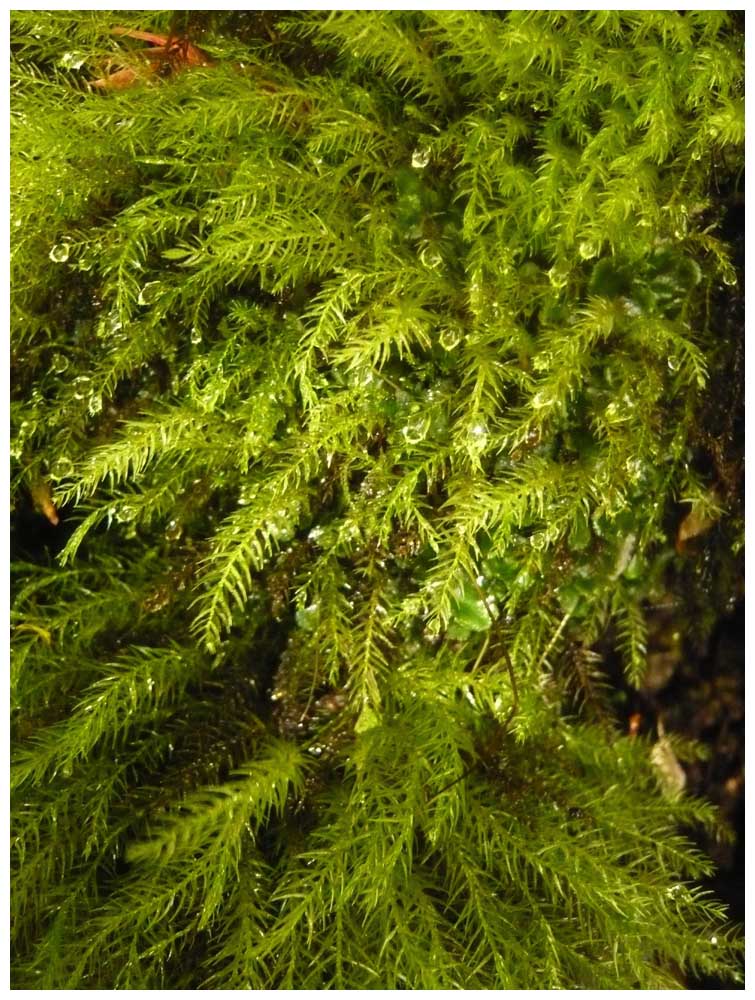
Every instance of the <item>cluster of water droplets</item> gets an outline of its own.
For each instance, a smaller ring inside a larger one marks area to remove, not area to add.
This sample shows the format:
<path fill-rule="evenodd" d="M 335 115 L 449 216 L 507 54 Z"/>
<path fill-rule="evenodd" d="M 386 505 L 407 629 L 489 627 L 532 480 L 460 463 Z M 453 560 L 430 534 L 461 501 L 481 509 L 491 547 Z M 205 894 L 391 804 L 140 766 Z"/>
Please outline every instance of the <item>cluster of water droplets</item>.
<path fill-rule="evenodd" d="M 609 403 L 604 412 L 604 417 L 611 423 L 621 423 L 633 418 L 637 407 L 637 399 L 630 392 L 626 392 L 621 396 L 616 398 Z"/>
<path fill-rule="evenodd" d="M 66 69 L 78 70 L 86 63 L 86 57 L 83 53 L 75 51 L 66 51 L 59 60 L 59 65 Z"/>
<path fill-rule="evenodd" d="M 294 527 L 291 522 L 289 510 L 281 508 L 273 512 L 264 525 L 264 531 L 270 538 L 281 544 L 291 540 L 294 534 Z"/>

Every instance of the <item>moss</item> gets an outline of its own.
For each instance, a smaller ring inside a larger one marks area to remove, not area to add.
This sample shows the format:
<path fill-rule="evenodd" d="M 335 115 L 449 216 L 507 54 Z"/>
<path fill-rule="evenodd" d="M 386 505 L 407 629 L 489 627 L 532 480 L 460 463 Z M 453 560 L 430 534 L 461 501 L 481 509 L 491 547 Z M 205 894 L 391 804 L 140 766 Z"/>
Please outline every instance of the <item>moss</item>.
<path fill-rule="evenodd" d="M 696 886 L 713 871 L 687 831 L 719 829 L 716 809 L 663 778 L 700 751 L 673 733 L 625 732 L 629 692 L 642 690 L 660 645 L 652 609 L 714 554 L 721 591 L 697 622 L 707 637 L 738 578 L 742 539 L 738 406 L 738 270 L 729 223 L 743 161 L 743 30 L 729 12 L 85 12 L 15 11 L 12 23 L 13 484 L 17 541 L 13 603 L 14 983 L 18 989 L 359 989 L 666 988 L 699 974 L 741 979 L 739 932 Z"/>

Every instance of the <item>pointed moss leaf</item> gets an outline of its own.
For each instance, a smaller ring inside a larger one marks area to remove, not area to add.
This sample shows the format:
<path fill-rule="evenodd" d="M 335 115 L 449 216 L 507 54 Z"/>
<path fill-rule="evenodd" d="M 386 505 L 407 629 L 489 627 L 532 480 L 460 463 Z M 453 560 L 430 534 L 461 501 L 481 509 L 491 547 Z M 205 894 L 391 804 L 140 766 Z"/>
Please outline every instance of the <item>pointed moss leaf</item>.
<path fill-rule="evenodd" d="M 192 251 L 188 248 L 174 247 L 176 248 L 170 248 L 162 251 L 161 255 L 164 259 L 171 260 L 184 260 L 191 255 Z"/>
<path fill-rule="evenodd" d="M 356 733 L 363 733 L 375 728 L 379 725 L 380 721 L 378 716 L 369 704 L 365 704 L 354 727 Z"/>

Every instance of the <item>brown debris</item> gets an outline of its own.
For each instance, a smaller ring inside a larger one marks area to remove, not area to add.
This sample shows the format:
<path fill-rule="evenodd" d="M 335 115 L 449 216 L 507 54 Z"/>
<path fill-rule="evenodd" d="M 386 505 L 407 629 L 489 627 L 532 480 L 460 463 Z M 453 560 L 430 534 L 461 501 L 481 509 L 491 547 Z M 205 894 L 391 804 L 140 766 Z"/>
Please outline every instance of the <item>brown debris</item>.
<path fill-rule="evenodd" d="M 683 554 L 686 550 L 686 544 L 689 540 L 705 534 L 716 522 L 720 516 L 717 510 L 717 506 L 720 501 L 716 492 L 712 491 L 708 498 L 710 505 L 706 510 L 700 503 L 693 503 L 691 508 L 680 524 L 677 532 L 676 543 L 676 553 Z"/>
<path fill-rule="evenodd" d="M 141 61 L 139 66 L 125 66 L 103 77 L 91 82 L 91 86 L 107 90 L 124 90 L 155 75 L 161 76 L 167 73 L 175 73 L 189 68 L 214 65 L 208 54 L 182 37 L 172 36 L 166 37 L 147 32 L 118 27 L 113 29 L 113 34 L 147 42 L 152 47 L 142 50 L 137 54 Z"/>
<path fill-rule="evenodd" d="M 56 507 L 53 500 L 51 487 L 49 483 L 43 480 L 39 480 L 30 487 L 31 496 L 35 509 L 44 515 L 50 523 L 56 526 L 60 523 Z"/>

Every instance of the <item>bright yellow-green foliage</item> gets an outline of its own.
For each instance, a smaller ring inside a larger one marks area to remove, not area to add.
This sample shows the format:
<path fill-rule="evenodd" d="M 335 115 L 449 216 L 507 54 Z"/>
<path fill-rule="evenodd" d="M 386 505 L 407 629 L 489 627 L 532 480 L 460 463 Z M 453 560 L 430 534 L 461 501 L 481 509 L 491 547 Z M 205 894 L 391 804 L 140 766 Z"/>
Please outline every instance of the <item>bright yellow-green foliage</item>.
<path fill-rule="evenodd" d="M 60 517 L 53 556 L 17 562 L 14 607 L 14 942 L 16 989 L 361 989 L 666 988 L 691 972 L 738 976 L 738 943 L 721 907 L 694 887 L 713 867 L 678 831 L 680 826 L 716 823 L 711 806 L 672 794 L 653 768 L 648 740 L 620 735 L 608 695 L 580 719 L 567 695 L 597 670 L 591 648 L 611 628 L 632 684 L 645 672 L 646 615 L 674 553 L 668 513 L 681 500 L 728 515 L 691 448 L 725 335 L 715 305 L 738 278 L 720 231 L 720 190 L 735 190 L 744 159 L 743 21 L 726 11 L 261 12 L 14 11 L 12 22 L 13 485 L 17 504 L 50 488 Z M 145 68 L 144 44 L 112 28 L 187 36 L 212 58 L 209 66 Z M 138 71 L 133 87 L 90 87 L 125 65 Z"/>

